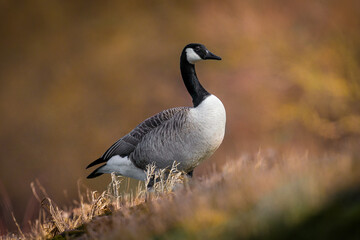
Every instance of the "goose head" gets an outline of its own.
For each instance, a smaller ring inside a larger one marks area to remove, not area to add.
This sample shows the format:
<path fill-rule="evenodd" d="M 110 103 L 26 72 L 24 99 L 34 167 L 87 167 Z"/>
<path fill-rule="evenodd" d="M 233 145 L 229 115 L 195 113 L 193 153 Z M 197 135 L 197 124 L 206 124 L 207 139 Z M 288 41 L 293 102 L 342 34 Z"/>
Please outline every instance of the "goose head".
<path fill-rule="evenodd" d="M 185 46 L 185 47 L 182 54 L 186 56 L 186 59 L 188 63 L 193 64 L 196 62 L 203 60 L 213 59 L 214 60 L 221 60 L 221 57 L 217 56 L 209 51 L 204 45 L 196 43 L 192 43 Z"/>

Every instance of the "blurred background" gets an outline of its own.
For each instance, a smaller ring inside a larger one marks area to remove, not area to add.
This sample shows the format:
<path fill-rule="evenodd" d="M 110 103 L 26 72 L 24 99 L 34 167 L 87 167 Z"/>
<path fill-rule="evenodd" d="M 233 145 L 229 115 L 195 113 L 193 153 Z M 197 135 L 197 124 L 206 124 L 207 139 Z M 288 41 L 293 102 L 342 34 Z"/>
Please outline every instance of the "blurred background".
<path fill-rule="evenodd" d="M 11 211 L 26 232 L 28 221 L 38 217 L 39 204 L 31 192 L 30 183 L 38 179 L 59 206 L 70 205 L 77 196 L 78 181 L 92 189 L 104 190 L 111 179 L 108 175 L 87 181 L 86 176 L 91 172 L 85 169 L 86 165 L 101 156 L 108 147 L 146 118 L 164 109 L 191 105 L 191 99 L 182 83 L 179 67 L 179 59 L 182 48 L 191 41 L 205 44 L 209 50 L 223 58 L 221 62 L 210 61 L 197 64 L 197 72 L 200 80 L 207 90 L 221 98 L 227 110 L 227 132 L 223 144 L 211 158 L 195 170 L 195 176 L 200 176 L 215 165 L 220 167 L 225 161 L 259 149 L 274 151 L 282 149 L 298 149 L 318 154 L 334 151 L 347 152 L 359 159 L 360 151 L 360 0 L 293 1 L 275 0 L 214 1 L 208 0 L 186 1 L 26 1 L 22 2 L 1 0 L 0 5 L 0 207 L 0 233 L 16 230 L 11 215 Z"/>

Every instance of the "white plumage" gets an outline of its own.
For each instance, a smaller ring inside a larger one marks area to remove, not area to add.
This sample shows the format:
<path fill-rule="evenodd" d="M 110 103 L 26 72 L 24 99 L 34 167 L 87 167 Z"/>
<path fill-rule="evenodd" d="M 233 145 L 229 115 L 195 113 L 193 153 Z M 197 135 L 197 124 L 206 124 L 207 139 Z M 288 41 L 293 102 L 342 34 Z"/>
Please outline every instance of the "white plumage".
<path fill-rule="evenodd" d="M 195 52 L 192 48 L 188 48 L 184 51 L 186 52 L 187 61 L 192 64 L 193 64 L 198 61 L 202 60 L 202 58 L 196 53 Z"/>
<path fill-rule="evenodd" d="M 137 167 L 132 163 L 128 157 L 122 157 L 118 155 L 116 155 L 111 157 L 103 167 L 98 170 L 99 173 L 110 173 L 114 172 L 118 175 L 127 176 L 135 179 L 142 180 L 144 181 L 146 177 L 145 171 Z"/>

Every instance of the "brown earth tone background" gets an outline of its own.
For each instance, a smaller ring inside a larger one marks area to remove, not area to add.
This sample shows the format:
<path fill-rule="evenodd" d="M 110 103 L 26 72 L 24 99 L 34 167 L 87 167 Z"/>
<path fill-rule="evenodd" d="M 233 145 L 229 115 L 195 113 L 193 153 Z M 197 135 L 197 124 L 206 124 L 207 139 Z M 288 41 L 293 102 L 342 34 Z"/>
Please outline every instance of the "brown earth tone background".
<path fill-rule="evenodd" d="M 0 233 L 16 230 L 11 215 L 13 211 L 21 226 L 26 230 L 27 223 L 38 216 L 39 205 L 31 193 L 30 183 L 36 179 L 42 183 L 50 196 L 60 205 L 70 205 L 77 195 L 78 181 L 93 189 L 103 190 L 109 182 L 109 176 L 86 181 L 86 165 L 97 158 L 116 140 L 128 132 L 144 119 L 166 108 L 191 105 L 191 99 L 182 83 L 179 68 L 179 53 L 188 42 L 204 43 L 211 51 L 223 58 L 221 62 L 203 62 L 196 65 L 199 79 L 208 91 L 222 99 L 227 111 L 227 130 L 224 142 L 214 156 L 195 170 L 197 176 L 236 157 L 262 149 L 268 152 L 289 149 L 308 151 L 312 154 L 324 154 L 328 152 L 347 152 L 355 158 L 360 159 L 360 2 L 356 0 L 304 1 L 267 0 L 263 1 L 212 1 L 199 0 L 195 1 L 31 1 L 26 2 L 0 1 L 0 207 Z"/>

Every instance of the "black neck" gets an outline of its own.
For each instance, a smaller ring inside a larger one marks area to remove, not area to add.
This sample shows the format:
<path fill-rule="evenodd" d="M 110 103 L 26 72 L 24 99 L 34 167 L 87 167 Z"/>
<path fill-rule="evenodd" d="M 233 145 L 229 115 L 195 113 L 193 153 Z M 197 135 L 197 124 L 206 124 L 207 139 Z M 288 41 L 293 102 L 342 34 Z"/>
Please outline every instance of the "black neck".
<path fill-rule="evenodd" d="M 185 85 L 188 91 L 192 98 L 194 107 L 197 107 L 206 97 L 210 95 L 203 87 L 200 83 L 197 77 L 194 64 L 191 64 L 187 61 L 185 52 L 183 52 L 181 56 L 180 63 L 181 74 Z"/>

